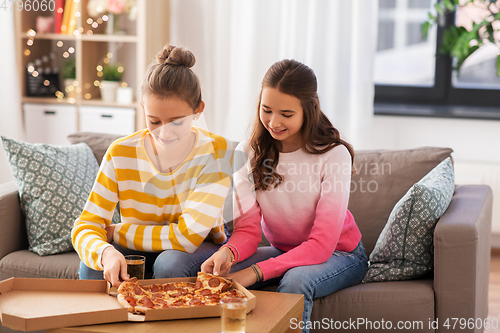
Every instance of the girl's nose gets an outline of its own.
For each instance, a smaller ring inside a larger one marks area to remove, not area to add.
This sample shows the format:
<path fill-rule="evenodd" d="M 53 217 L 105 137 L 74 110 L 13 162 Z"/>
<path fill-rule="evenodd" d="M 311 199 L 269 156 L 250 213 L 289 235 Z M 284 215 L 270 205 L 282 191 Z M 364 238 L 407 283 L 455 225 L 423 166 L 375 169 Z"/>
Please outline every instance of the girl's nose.
<path fill-rule="evenodd" d="M 270 118 L 269 125 L 273 128 L 278 128 L 280 126 L 280 122 L 278 118 L 279 117 L 277 117 L 273 115 L 272 114 Z"/>
<path fill-rule="evenodd" d="M 163 124 L 163 125 L 156 129 L 158 136 L 159 136 L 164 139 L 168 139 L 171 132 L 170 125 L 168 124 Z"/>

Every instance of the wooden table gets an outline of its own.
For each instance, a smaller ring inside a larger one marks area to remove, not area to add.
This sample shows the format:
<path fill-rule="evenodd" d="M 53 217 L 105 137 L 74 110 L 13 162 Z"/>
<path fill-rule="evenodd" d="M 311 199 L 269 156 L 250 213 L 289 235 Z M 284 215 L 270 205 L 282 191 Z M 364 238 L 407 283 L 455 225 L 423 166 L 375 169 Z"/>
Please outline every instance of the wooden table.
<path fill-rule="evenodd" d="M 251 291 L 256 297 L 256 307 L 247 315 L 246 326 L 246 333 L 279 333 L 300 331 L 299 329 L 293 330 L 290 327 L 290 319 L 295 318 L 302 321 L 303 303 L 303 295 L 279 293 L 253 290 Z M 177 332 L 202 332 L 207 333 L 214 332 L 221 333 L 220 317 L 214 318 L 191 319 L 145 322 L 123 322 L 117 323 L 63 328 L 47 330 L 47 333 L 57 333 L 110 332 L 130 333 Z"/>

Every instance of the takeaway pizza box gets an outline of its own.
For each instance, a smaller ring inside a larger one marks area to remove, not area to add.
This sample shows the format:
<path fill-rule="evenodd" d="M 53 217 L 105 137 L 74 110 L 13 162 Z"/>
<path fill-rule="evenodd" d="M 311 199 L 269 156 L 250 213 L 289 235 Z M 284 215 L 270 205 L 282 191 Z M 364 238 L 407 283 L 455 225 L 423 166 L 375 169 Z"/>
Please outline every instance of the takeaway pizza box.
<path fill-rule="evenodd" d="M 0 315 L 3 326 L 18 330 L 26 331 L 50 329 L 64 327 L 127 321 L 139 322 L 144 321 L 167 320 L 192 318 L 215 317 L 220 316 L 220 306 L 204 306 L 184 308 L 154 309 L 148 310 L 145 315 L 130 314 L 116 299 L 116 294 L 106 281 L 83 280 L 47 279 L 17 278 L 11 278 L 0 282 Z M 233 282 L 233 288 L 241 291 L 248 297 L 247 312 L 255 308 L 256 301 L 255 296 L 236 282 Z M 159 279 L 140 281 L 144 285 L 157 284 L 182 281 L 195 282 L 196 278 Z"/>

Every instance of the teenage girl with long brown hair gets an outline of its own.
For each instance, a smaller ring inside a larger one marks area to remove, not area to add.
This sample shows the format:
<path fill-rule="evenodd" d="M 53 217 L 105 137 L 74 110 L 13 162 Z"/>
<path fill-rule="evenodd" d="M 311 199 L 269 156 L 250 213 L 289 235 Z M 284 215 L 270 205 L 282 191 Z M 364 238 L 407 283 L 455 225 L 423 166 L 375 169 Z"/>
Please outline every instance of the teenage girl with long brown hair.
<path fill-rule="evenodd" d="M 229 276 L 245 286 L 261 287 L 263 281 L 269 284 L 279 283 L 278 292 L 305 294 L 305 303 L 303 317 L 305 328 L 310 318 L 314 298 L 322 297 L 344 288 L 360 283 L 367 269 L 367 258 L 361 240 L 361 235 L 352 215 L 347 209 L 350 191 L 350 182 L 354 153 L 352 147 L 340 137 L 339 131 L 335 128 L 321 110 L 317 92 L 317 81 L 314 72 L 307 66 L 295 60 L 283 60 L 272 65 L 263 79 L 256 121 L 250 139 L 241 142 L 237 148 L 247 154 L 248 158 L 243 167 L 234 174 L 235 194 L 235 206 L 234 232 L 228 242 L 201 266 L 202 271 Z M 272 246 L 258 247 L 262 230 Z"/>

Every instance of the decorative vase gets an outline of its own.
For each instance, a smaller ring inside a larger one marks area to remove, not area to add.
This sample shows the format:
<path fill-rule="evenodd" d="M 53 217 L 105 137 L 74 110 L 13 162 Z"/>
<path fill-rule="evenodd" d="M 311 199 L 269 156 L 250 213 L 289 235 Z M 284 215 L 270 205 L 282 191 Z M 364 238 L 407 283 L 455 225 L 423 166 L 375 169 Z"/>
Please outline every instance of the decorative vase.
<path fill-rule="evenodd" d="M 117 104 L 123 104 L 128 105 L 132 104 L 133 100 L 133 89 L 130 87 L 118 87 L 116 91 L 116 100 Z"/>
<path fill-rule="evenodd" d="M 115 14 L 109 13 L 106 15 L 108 16 L 108 20 L 106 26 L 106 34 L 111 35 L 115 34 L 116 31 L 117 17 L 115 17 Z"/>
<path fill-rule="evenodd" d="M 75 80 L 76 79 L 64 79 L 64 93 L 67 99 L 68 98 L 76 98 L 76 92 L 75 87 L 73 84 Z"/>
<path fill-rule="evenodd" d="M 106 102 L 115 102 L 116 100 L 116 90 L 119 86 L 119 82 L 117 81 L 101 81 L 100 84 L 101 99 Z"/>

